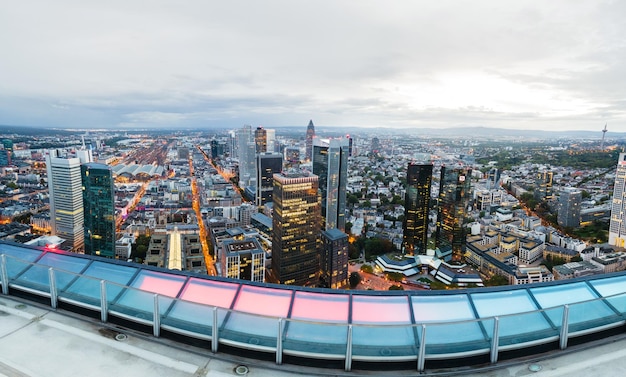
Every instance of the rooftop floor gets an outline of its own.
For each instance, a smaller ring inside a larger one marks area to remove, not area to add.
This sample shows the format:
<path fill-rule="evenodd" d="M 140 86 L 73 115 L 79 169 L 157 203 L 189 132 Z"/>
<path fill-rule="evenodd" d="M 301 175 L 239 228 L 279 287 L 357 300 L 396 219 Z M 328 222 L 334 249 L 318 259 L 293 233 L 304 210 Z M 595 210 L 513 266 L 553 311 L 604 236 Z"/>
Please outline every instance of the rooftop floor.
<path fill-rule="evenodd" d="M 0 377 L 112 376 L 116 377 L 154 375 L 199 377 L 204 376 L 237 376 L 236 368 L 244 364 L 248 369 L 247 375 L 260 377 L 267 376 L 278 377 L 298 375 L 323 376 L 377 376 L 381 375 L 406 376 L 412 375 L 431 376 L 537 376 L 546 377 L 604 375 L 626 375 L 626 335 L 619 336 L 571 347 L 564 351 L 555 351 L 523 360 L 501 361 L 497 365 L 482 367 L 464 367 L 458 370 L 428 371 L 422 374 L 408 370 L 345 371 L 338 369 L 323 368 L 324 361 L 318 359 L 319 366 L 277 365 L 271 362 L 221 352 L 215 355 L 206 349 L 183 344 L 167 339 L 154 337 L 61 310 L 55 310 L 13 297 L 0 296 Z M 533 372 L 530 366 L 540 366 L 540 372 Z M 120 333 L 124 339 L 115 340 Z"/>

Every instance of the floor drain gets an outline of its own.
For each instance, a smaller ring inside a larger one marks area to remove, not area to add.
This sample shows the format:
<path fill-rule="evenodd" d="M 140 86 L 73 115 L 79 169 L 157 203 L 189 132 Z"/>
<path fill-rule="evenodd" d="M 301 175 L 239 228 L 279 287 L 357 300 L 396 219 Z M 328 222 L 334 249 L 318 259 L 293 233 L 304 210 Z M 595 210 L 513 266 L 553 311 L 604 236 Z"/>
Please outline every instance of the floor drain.
<path fill-rule="evenodd" d="M 527 368 L 532 372 L 537 372 L 541 371 L 542 368 L 541 365 L 536 364 L 532 364 Z"/>
<path fill-rule="evenodd" d="M 237 375 L 245 375 L 249 372 L 249 368 L 248 367 L 243 365 L 236 366 L 234 370 Z"/>
<path fill-rule="evenodd" d="M 128 338 L 129 337 L 125 334 L 120 334 L 122 333 L 115 335 L 115 340 L 120 341 L 126 341 Z"/>

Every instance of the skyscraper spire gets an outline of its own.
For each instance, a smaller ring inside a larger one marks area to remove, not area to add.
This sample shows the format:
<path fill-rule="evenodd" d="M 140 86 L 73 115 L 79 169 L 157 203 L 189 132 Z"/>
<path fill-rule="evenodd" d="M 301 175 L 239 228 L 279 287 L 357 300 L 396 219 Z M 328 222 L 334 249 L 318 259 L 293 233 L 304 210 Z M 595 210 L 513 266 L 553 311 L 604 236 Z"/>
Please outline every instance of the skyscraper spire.
<path fill-rule="evenodd" d="M 310 120 L 307 127 L 306 136 L 306 148 L 305 157 L 307 161 L 310 161 L 312 157 L 312 150 L 313 138 L 315 135 L 315 128 L 313 123 L 312 120 Z"/>

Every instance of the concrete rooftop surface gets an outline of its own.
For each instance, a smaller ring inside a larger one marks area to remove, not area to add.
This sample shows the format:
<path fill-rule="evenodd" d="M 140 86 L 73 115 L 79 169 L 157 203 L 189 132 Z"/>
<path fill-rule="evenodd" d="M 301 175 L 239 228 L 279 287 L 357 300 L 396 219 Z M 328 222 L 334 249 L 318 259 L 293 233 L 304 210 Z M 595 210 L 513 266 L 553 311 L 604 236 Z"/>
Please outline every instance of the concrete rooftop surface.
<path fill-rule="evenodd" d="M 421 374 L 414 370 L 385 370 L 385 365 L 378 365 L 378 370 L 354 370 L 348 373 L 340 369 L 325 368 L 323 360 L 314 361 L 305 366 L 291 364 L 277 365 L 272 362 L 223 352 L 211 353 L 209 349 L 183 344 L 169 339 L 159 338 L 143 333 L 60 310 L 54 310 L 22 299 L 0 295 L 0 377 L 139 376 L 197 377 L 204 376 L 269 376 L 276 377 L 300 375 L 305 376 L 505 376 L 539 376 L 543 377 L 578 376 L 626 376 L 626 335 L 570 347 L 565 351 L 556 351 L 520 360 L 502 361 L 495 365 L 472 367 L 463 367 L 451 370 L 428 370 Z"/>

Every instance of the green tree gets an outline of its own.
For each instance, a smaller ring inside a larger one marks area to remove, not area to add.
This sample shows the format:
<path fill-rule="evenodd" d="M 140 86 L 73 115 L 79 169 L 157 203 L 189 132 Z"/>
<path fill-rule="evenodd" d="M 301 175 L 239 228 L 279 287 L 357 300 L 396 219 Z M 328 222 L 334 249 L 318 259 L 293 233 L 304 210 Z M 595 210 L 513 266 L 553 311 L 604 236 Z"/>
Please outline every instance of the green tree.
<path fill-rule="evenodd" d="M 352 289 L 356 288 L 361 281 L 361 275 L 357 272 L 352 272 L 349 277 L 349 284 L 351 289 Z"/>
<path fill-rule="evenodd" d="M 396 282 L 400 282 L 404 279 L 404 275 L 402 273 L 394 272 L 388 272 L 386 275 L 389 280 L 392 281 Z"/>
<path fill-rule="evenodd" d="M 392 285 L 387 289 L 391 291 L 392 290 L 404 290 L 404 288 L 400 285 Z"/>
<path fill-rule="evenodd" d="M 508 279 L 506 277 L 499 275 L 496 274 L 486 281 L 485 280 L 485 285 L 488 286 L 497 286 L 508 285 L 509 283 Z"/>
<path fill-rule="evenodd" d="M 373 272 L 373 268 L 372 266 L 367 264 L 363 264 L 360 269 L 363 272 L 372 274 Z"/>

